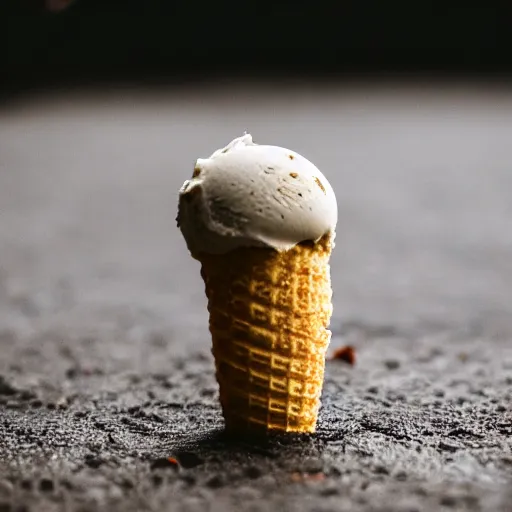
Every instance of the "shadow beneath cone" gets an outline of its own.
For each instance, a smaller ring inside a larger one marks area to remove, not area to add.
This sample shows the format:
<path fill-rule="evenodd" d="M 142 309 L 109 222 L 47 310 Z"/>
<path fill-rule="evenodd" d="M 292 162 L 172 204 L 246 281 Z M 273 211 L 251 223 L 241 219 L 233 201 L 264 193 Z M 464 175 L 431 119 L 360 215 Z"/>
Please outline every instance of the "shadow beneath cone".
<path fill-rule="evenodd" d="M 243 435 L 236 435 L 221 428 L 205 434 L 191 435 L 189 439 L 182 440 L 169 450 L 173 457 L 185 468 L 194 467 L 207 461 L 225 461 L 253 458 L 260 458 L 271 459 L 319 456 L 323 450 L 325 442 L 316 435 L 294 434 Z"/>

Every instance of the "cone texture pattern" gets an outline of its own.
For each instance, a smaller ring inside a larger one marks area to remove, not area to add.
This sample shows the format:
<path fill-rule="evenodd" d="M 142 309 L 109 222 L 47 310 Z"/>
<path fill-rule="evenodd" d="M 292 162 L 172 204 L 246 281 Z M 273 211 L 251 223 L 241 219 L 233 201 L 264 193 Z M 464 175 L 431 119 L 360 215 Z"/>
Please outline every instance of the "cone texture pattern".
<path fill-rule="evenodd" d="M 271 431 L 310 433 L 315 431 L 324 375 L 325 357 L 331 334 L 327 328 L 332 313 L 329 259 L 331 251 L 331 238 L 327 235 L 316 243 L 311 242 L 300 244 L 287 251 L 278 252 L 270 248 L 240 248 L 223 255 L 201 255 L 202 273 L 205 284 L 210 320 L 210 328 L 222 409 L 227 429 L 239 433 L 254 431 L 264 432 Z"/>

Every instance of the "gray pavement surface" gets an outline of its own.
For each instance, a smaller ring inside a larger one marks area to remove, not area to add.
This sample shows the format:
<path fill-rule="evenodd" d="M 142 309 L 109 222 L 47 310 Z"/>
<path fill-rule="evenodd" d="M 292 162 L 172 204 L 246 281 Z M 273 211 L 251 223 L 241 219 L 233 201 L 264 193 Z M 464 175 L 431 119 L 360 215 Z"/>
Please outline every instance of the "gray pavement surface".
<path fill-rule="evenodd" d="M 100 93 L 55 93 L 4 103 L 0 109 L 0 511 L 267 511 L 512 511 L 512 86 L 354 84 L 261 86 L 227 83 L 222 86 L 152 92 L 118 88 Z M 205 297 L 198 264 L 189 257 L 175 224 L 177 192 L 199 156 L 205 156 L 247 129 L 257 142 L 288 146 L 314 161 L 330 180 L 339 200 L 340 223 L 332 262 L 334 303 L 332 350 L 349 343 L 356 348 L 356 366 L 328 361 L 318 433 L 310 438 L 279 438 L 253 444 L 224 438 L 210 351 Z"/>

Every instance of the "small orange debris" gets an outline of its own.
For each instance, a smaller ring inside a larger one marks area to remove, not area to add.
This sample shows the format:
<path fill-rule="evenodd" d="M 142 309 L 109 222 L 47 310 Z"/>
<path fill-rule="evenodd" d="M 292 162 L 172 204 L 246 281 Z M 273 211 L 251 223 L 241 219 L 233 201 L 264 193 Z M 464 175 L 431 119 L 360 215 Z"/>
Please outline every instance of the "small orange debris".
<path fill-rule="evenodd" d="M 324 473 L 320 472 L 318 473 L 309 473 L 305 475 L 305 479 L 309 481 L 323 481 L 326 477 Z"/>
<path fill-rule="evenodd" d="M 161 469 L 166 470 L 172 469 L 173 470 L 178 470 L 180 467 L 178 460 L 173 457 L 161 457 L 163 458 L 154 459 L 151 463 L 151 467 L 150 465 L 151 470 L 157 470 Z"/>
<path fill-rule="evenodd" d="M 347 345 L 336 349 L 332 357 L 333 360 L 339 360 L 343 361 L 352 366 L 354 366 L 356 358 L 355 355 L 355 350 L 353 346 Z"/>

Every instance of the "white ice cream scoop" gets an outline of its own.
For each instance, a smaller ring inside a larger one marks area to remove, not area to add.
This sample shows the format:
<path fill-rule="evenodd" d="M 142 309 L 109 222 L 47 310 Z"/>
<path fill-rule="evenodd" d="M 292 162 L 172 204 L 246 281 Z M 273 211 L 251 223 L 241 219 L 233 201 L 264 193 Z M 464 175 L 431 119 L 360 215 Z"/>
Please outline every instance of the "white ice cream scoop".
<path fill-rule="evenodd" d="M 192 179 L 185 181 L 179 193 L 179 204 L 177 220 L 192 256 L 200 253 L 221 254 L 241 246 L 268 246 L 280 251 L 286 250 L 303 241 L 316 241 L 330 232 L 333 238 L 337 221 L 337 205 L 335 195 L 328 181 L 316 166 L 298 153 L 281 147 L 254 144 L 249 133 L 231 141 L 226 147 L 214 152 L 209 158 L 197 160 Z"/>

